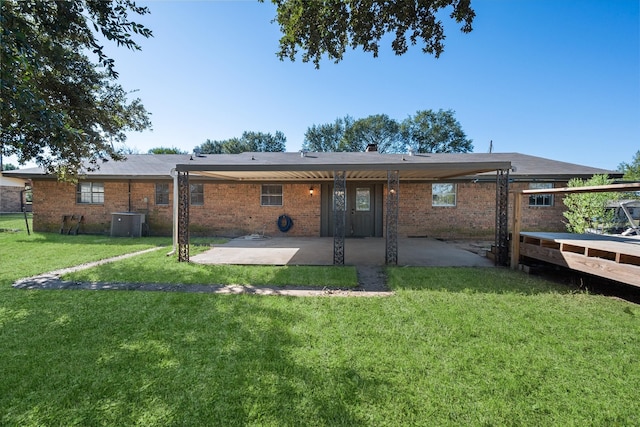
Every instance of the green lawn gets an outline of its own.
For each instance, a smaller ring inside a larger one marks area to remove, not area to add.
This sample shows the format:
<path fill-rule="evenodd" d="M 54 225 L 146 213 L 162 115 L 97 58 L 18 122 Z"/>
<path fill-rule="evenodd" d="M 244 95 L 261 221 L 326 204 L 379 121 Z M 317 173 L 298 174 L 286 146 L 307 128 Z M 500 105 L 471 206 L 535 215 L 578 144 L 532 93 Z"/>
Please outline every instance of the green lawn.
<path fill-rule="evenodd" d="M 342 425 L 346 426 L 465 425 L 640 425 L 640 404 L 636 395 L 640 377 L 640 307 L 623 301 L 578 292 L 516 272 L 501 269 L 393 268 L 387 271 L 395 296 L 370 298 L 265 296 L 111 291 L 28 291 L 11 289 L 10 282 L 22 274 L 16 271 L 16 260 L 5 262 L 6 246 L 32 248 L 40 254 L 46 246 L 56 253 L 59 265 L 74 245 L 88 247 L 73 236 L 59 243 L 50 235 L 36 236 L 38 247 L 21 233 L 0 233 L 0 425 L 224 425 Z"/>
<path fill-rule="evenodd" d="M 67 274 L 61 277 L 65 280 L 88 282 L 184 284 L 203 284 L 270 285 L 275 286 L 300 285 L 313 287 L 350 288 L 357 286 L 357 275 L 354 267 L 340 267 L 288 266 L 251 266 L 229 265 L 203 265 L 192 263 L 179 263 L 174 259 L 167 259 L 164 251 L 155 251 L 116 263 L 103 265 L 89 269 Z M 191 247 L 192 255 L 208 248 L 202 247 Z"/>

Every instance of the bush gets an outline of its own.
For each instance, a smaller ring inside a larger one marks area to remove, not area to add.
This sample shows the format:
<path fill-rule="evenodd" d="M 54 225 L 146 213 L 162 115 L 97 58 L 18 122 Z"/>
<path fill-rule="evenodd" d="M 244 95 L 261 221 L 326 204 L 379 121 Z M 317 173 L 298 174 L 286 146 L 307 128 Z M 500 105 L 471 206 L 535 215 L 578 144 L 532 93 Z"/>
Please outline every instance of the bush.
<path fill-rule="evenodd" d="M 575 193 L 567 195 L 563 201 L 568 209 L 563 214 L 567 221 L 566 225 L 569 232 L 574 233 L 583 233 L 590 229 L 594 229 L 599 227 L 605 227 L 613 222 L 615 211 L 607 209 L 607 205 L 612 201 L 619 199 L 619 193 L 602 192 L 600 193 Z M 609 185 L 614 182 L 605 174 L 601 175 L 595 175 L 587 181 L 575 178 L 569 181 L 568 186 L 575 187 Z"/>

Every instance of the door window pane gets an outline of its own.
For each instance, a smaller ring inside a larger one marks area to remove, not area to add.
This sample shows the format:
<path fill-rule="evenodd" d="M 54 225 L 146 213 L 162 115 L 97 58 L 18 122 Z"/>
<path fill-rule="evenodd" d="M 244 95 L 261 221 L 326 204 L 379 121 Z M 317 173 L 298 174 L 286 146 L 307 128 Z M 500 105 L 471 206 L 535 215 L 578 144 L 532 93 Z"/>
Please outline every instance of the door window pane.
<path fill-rule="evenodd" d="M 355 200 L 356 207 L 356 211 L 370 211 L 371 204 L 371 200 L 370 187 L 364 188 L 356 188 L 356 202 Z"/>

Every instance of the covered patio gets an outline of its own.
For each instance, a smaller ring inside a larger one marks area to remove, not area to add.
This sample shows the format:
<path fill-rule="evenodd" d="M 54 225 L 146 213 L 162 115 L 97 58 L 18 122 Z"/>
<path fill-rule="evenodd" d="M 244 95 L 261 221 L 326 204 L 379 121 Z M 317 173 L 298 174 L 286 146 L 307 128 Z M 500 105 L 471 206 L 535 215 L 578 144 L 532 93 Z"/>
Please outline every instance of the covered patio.
<path fill-rule="evenodd" d="M 244 238 L 240 237 L 223 244 L 217 244 L 207 251 L 191 257 L 189 261 L 202 264 L 272 265 L 333 265 L 332 253 L 333 239 L 328 237 L 288 237 L 266 238 Z M 491 267 L 495 263 L 482 254 L 487 248 L 486 242 L 476 242 L 461 244 L 446 242 L 431 238 L 398 238 L 398 264 L 403 266 L 474 267 Z M 345 265 L 379 266 L 385 263 L 385 238 L 346 238 L 345 243 Z"/>
<path fill-rule="evenodd" d="M 344 265 L 350 254 L 344 252 L 352 250 L 349 244 L 345 242 L 346 234 L 345 220 L 347 209 L 346 183 L 354 180 L 382 183 L 384 196 L 384 258 L 376 262 L 397 266 L 401 251 L 399 244 L 408 245 L 409 239 L 399 239 L 398 224 L 401 182 L 422 182 L 427 183 L 442 182 L 452 178 L 496 171 L 496 231 L 495 235 L 496 263 L 504 266 L 508 261 L 508 179 L 511 163 L 507 161 L 497 161 L 489 154 L 475 153 L 457 154 L 380 154 L 376 152 L 354 153 L 277 153 L 259 152 L 229 155 L 223 159 L 217 155 L 215 163 L 204 156 L 196 156 L 188 163 L 176 164 L 174 178 L 174 227 L 174 243 L 177 247 L 179 262 L 189 262 L 189 212 L 190 206 L 189 179 L 193 176 L 220 182 L 323 182 L 332 183 L 332 235 L 330 249 L 325 249 L 331 256 L 331 264 Z"/>

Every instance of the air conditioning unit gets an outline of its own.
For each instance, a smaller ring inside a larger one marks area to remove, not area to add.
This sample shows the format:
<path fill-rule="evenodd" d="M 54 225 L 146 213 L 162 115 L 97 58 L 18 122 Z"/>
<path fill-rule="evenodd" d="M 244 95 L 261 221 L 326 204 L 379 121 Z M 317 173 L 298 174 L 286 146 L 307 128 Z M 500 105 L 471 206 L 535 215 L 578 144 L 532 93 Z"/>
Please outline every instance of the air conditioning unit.
<path fill-rule="evenodd" d="M 141 237 L 142 235 L 143 225 L 145 221 L 145 215 L 140 213 L 126 212 L 119 212 L 117 213 L 112 213 L 111 230 L 111 237 Z"/>

